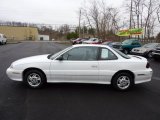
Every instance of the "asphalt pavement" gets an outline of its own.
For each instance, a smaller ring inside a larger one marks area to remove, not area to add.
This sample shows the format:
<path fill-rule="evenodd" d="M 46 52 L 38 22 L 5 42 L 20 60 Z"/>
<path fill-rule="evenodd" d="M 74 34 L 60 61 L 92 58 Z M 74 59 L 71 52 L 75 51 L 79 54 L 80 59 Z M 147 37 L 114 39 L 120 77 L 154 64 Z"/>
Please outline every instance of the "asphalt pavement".
<path fill-rule="evenodd" d="M 44 88 L 35 90 L 27 87 L 22 83 L 13 81 L 8 78 L 6 74 L 6 70 L 10 65 L 14 61 L 21 58 L 36 55 L 54 53 L 59 51 L 68 46 L 51 42 L 24 42 L 26 43 L 13 44 L 9 44 L 0 46 L 0 120 L 160 120 L 160 62 L 155 61 L 151 59 L 150 62 L 151 66 L 154 71 L 153 78 L 151 82 L 137 85 L 129 91 L 125 92 L 119 92 L 113 89 L 111 86 L 107 85 L 83 84 L 47 84 Z"/>

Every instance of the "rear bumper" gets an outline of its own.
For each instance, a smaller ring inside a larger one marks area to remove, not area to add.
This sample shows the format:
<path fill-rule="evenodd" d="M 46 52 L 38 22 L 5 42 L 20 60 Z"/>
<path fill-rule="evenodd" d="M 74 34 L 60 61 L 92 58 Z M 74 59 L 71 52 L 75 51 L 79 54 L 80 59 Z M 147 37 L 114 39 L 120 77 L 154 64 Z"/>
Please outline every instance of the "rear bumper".
<path fill-rule="evenodd" d="M 17 81 L 22 81 L 22 71 L 11 69 L 13 68 L 8 68 L 6 71 L 7 76 L 12 80 Z"/>
<path fill-rule="evenodd" d="M 135 73 L 135 84 L 137 84 L 151 81 L 152 76 L 153 72 L 151 68 L 141 71 L 137 71 L 133 72 Z"/>

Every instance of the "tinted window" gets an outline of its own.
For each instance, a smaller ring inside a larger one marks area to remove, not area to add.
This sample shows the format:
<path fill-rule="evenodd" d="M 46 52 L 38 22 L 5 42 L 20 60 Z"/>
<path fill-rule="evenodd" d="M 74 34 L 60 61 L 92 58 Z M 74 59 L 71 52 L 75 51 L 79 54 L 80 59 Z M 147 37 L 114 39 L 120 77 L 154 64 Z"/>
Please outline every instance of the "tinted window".
<path fill-rule="evenodd" d="M 63 59 L 65 60 L 80 61 L 92 61 L 97 60 L 97 56 L 98 48 L 96 47 L 76 47 L 78 48 L 73 48 L 73 49 L 69 51 L 64 54 L 63 55 Z"/>
<path fill-rule="evenodd" d="M 131 44 L 132 42 L 132 40 L 126 40 L 121 43 L 123 44 Z"/>
<path fill-rule="evenodd" d="M 137 41 L 133 41 L 132 44 L 135 45 L 139 45 L 139 42 Z"/>
<path fill-rule="evenodd" d="M 100 59 L 103 60 L 114 60 L 118 59 L 116 55 L 108 49 L 106 48 L 102 48 L 101 51 Z"/>

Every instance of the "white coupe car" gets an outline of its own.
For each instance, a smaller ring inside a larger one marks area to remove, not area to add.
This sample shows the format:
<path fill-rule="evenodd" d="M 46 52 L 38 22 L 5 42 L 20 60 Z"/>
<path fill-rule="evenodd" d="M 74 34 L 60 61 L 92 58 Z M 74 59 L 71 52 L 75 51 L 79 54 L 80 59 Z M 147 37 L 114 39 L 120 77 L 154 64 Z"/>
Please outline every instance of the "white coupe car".
<path fill-rule="evenodd" d="M 10 79 L 17 81 L 23 81 L 29 86 L 33 88 L 38 88 L 44 85 L 46 82 L 51 83 L 85 83 L 108 84 L 112 84 L 116 88 L 123 91 L 129 89 L 135 84 L 147 82 L 151 81 L 152 74 L 152 70 L 149 65 L 148 61 L 144 58 L 139 56 L 128 56 L 115 49 L 109 47 L 104 45 L 90 45 L 87 44 L 83 45 L 75 45 L 67 48 L 55 54 L 43 55 L 35 56 L 21 59 L 14 62 L 11 65 L 7 70 L 7 74 Z"/>

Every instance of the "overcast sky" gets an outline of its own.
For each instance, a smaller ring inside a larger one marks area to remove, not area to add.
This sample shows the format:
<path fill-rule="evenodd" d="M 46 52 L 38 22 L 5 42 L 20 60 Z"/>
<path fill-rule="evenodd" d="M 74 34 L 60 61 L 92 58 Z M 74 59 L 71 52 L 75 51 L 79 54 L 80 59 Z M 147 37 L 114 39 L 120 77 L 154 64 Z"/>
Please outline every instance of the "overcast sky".
<path fill-rule="evenodd" d="M 74 24 L 74 25 L 78 24 L 78 17 L 77 12 L 80 7 L 84 2 L 84 0 L 0 0 L 0 20 L 18 21 L 27 22 L 50 24 Z M 117 7 L 121 7 L 122 5 L 122 1 L 124 0 L 106 0 L 106 3 L 110 6 Z M 85 0 L 88 1 L 92 1 L 90 0 Z"/>

